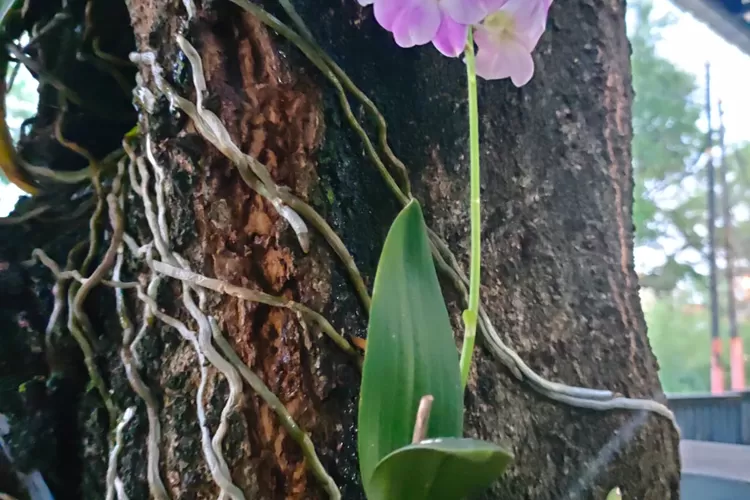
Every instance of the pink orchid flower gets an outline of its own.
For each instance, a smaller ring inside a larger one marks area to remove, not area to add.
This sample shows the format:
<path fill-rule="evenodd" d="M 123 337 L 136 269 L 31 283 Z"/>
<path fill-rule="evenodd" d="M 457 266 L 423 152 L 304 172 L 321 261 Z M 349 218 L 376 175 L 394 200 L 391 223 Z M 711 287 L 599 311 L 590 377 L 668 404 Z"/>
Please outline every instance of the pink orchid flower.
<path fill-rule="evenodd" d="M 392 33 L 397 44 L 403 48 L 432 43 L 440 52 L 449 57 L 457 57 L 464 49 L 470 24 L 476 26 L 475 40 L 478 47 L 476 66 L 478 75 L 488 80 L 510 78 L 517 87 L 525 85 L 534 74 L 534 63 L 531 55 L 545 29 L 548 13 L 552 0 L 357 0 L 362 5 L 374 5 L 375 18 L 381 26 Z"/>
<path fill-rule="evenodd" d="M 481 21 L 487 11 L 483 4 L 496 2 L 499 0 L 357 0 L 362 6 L 374 4 L 374 12 L 376 19 L 381 26 L 392 33 L 397 44 L 405 48 L 432 43 L 441 53 L 449 57 L 456 57 L 462 53 L 465 46 L 468 32 L 468 25 Z"/>
<path fill-rule="evenodd" d="M 504 0 L 500 8 L 488 14 L 476 28 L 475 39 L 478 49 L 476 63 L 477 75 L 488 80 L 510 78 L 516 87 L 521 87 L 530 81 L 534 72 L 534 63 L 531 55 L 546 27 L 548 13 L 552 0 Z"/>

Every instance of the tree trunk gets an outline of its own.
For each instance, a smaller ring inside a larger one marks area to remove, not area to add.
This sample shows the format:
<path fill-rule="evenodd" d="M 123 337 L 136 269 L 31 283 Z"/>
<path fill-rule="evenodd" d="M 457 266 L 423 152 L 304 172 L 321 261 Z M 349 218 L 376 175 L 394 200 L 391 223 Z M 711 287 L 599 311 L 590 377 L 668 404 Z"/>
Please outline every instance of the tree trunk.
<path fill-rule="evenodd" d="M 625 34 L 625 1 L 573 0 L 553 4 L 547 29 L 535 56 L 536 76 L 520 91 L 507 82 L 480 82 L 483 192 L 483 301 L 501 337 L 541 376 L 568 384 L 610 389 L 628 396 L 663 399 L 640 308 L 633 256 L 629 46 Z M 191 67 L 175 38 L 180 33 L 199 50 L 207 82 L 206 107 L 214 111 L 239 147 L 268 166 L 275 183 L 287 187 L 321 213 L 344 242 L 370 289 L 385 235 L 400 207 L 350 126 L 331 85 L 294 46 L 227 0 L 203 1 L 188 20 L 189 1 L 128 0 L 137 52 L 153 51 L 166 79 L 181 96 L 196 102 Z M 296 301 L 322 313 L 342 335 L 365 337 L 367 317 L 344 267 L 320 233 L 313 231 L 310 253 L 303 253 L 293 232 L 270 203 L 246 185 L 231 161 L 202 138 L 195 124 L 161 97 L 149 65 L 140 65 L 144 85 L 158 97 L 152 110 L 140 109 L 141 135 L 134 155 L 145 158 L 148 134 L 158 163 L 166 170 L 165 191 L 172 245 L 198 273 Z M 679 498 L 678 435 L 667 419 L 645 413 L 599 412 L 571 408 L 540 396 L 480 347 L 471 374 L 465 414 L 467 434 L 510 446 L 517 458 L 512 468 L 483 498 L 604 498 L 611 488 L 621 486 L 627 499 Z M 324 49 L 377 104 L 388 122 L 388 142 L 407 166 L 413 192 L 425 208 L 428 225 L 444 238 L 468 270 L 468 136 L 464 65 L 427 47 L 402 51 L 366 10 L 352 0 L 297 0 L 296 8 Z M 309 433 L 320 461 L 347 499 L 363 498 L 356 456 L 358 364 L 295 312 L 211 292 L 205 306 L 242 359 L 278 397 L 298 424 Z M 49 404 L 49 394 L 61 394 L 47 385 L 45 404 L 0 405 L 0 412 L 11 414 L 13 448 L 31 450 L 22 467 L 40 469 L 61 498 L 102 498 L 107 485 L 107 414 L 96 391 L 71 381 L 59 405 Z M 171 498 L 215 498 L 220 491 L 205 462 L 195 398 L 201 374 L 194 348 L 159 320 L 139 345 L 142 379 L 155 396 L 161 428 L 159 473 Z M 233 481 L 249 499 L 326 498 L 302 451 L 268 404 L 246 384 L 240 405 L 231 412 L 223 450 Z M 51 307 L 51 276 L 40 266 L 19 268 L 34 246 L 55 247 L 54 257 L 61 264 L 73 244 L 87 236 L 80 224 L 63 243 L 42 221 L 0 228 L 4 257 L 17 279 L 13 300 L 2 298 L 2 317 L 16 354 L 0 358 L 0 375 L 18 375 L 25 356 L 36 369 L 21 376 L 50 375 L 39 339 Z M 134 405 L 135 417 L 125 426 L 117 472 L 130 499 L 149 498 L 147 447 L 150 426 L 144 402 L 132 391 L 120 355 L 122 336 L 109 287 L 98 287 L 86 306 L 94 320 L 98 365 L 119 411 Z M 213 436 L 228 395 L 227 381 L 209 366 L 205 400 L 208 427 Z M 141 244 L 152 240 L 140 197 L 125 185 L 126 231 Z M 182 289 L 176 281 L 165 279 L 158 296 L 159 305 L 195 331 L 198 326 L 182 305 Z M 457 333 L 461 331 L 461 298 L 448 280 L 442 282 Z M 148 267 L 130 254 L 122 280 L 148 278 Z M 30 338 L 13 322 L 23 310 L 37 318 Z M 143 317 L 134 291 L 126 290 L 127 307 L 137 328 Z M 65 360 L 79 380 L 85 373 L 75 347 Z M 264 5 L 282 20 L 288 20 L 276 2 L 269 0 Z M 30 430 L 45 428 L 41 421 L 57 427 L 50 437 Z M 354 115 L 364 124 L 365 113 L 357 104 Z M 60 429 L 76 437 L 65 441 Z"/>

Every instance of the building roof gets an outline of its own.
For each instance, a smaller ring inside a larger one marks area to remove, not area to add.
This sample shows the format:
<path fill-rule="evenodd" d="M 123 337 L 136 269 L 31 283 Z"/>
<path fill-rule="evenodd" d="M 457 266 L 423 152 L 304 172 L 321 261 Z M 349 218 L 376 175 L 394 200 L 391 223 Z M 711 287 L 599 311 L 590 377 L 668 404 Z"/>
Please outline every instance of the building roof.
<path fill-rule="evenodd" d="M 706 24 L 728 42 L 736 46 L 745 53 L 750 55 L 750 0 L 672 0 L 672 2 L 680 8 L 692 14 L 698 19 Z"/>

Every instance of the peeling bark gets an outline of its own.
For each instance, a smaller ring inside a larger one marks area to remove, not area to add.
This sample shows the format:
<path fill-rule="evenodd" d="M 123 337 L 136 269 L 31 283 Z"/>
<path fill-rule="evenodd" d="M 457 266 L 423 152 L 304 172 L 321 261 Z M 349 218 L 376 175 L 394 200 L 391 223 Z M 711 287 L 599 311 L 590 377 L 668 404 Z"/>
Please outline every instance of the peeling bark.
<path fill-rule="evenodd" d="M 507 82 L 480 83 L 483 183 L 483 300 L 499 333 L 533 368 L 544 377 L 570 384 L 612 389 L 627 396 L 663 398 L 654 357 L 647 342 L 632 254 L 631 88 L 623 0 L 573 0 L 553 4 L 549 27 L 536 54 L 537 76 L 520 91 Z M 341 236 L 370 286 L 384 237 L 399 207 L 363 151 L 360 140 L 347 125 L 332 89 L 298 50 L 227 1 L 204 1 L 189 22 L 182 2 L 162 0 L 127 1 L 138 51 L 153 51 L 178 93 L 195 100 L 189 68 L 173 37 L 180 31 L 196 46 L 203 60 L 208 87 L 205 105 L 217 114 L 241 149 L 267 164 L 274 180 L 314 206 Z M 343 334 L 364 336 L 367 318 L 339 261 L 320 235 L 314 235 L 311 253 L 303 254 L 293 233 L 268 202 L 247 187 L 229 161 L 200 137 L 191 123 L 161 99 L 153 115 L 141 115 L 141 126 L 156 145 L 157 159 L 167 170 L 166 190 L 174 245 L 199 273 L 298 301 L 324 314 Z M 469 435 L 511 446 L 518 461 L 484 498 L 603 498 L 612 487 L 621 486 L 626 498 L 654 499 L 679 498 L 678 436 L 666 420 L 641 413 L 580 411 L 544 399 L 514 377 L 480 347 L 468 386 L 466 422 Z M 391 146 L 408 166 L 415 195 L 423 204 L 430 226 L 443 236 L 468 269 L 468 133 L 463 64 L 441 57 L 430 47 L 400 51 L 372 19 L 372 13 L 349 0 L 297 0 L 297 8 L 325 49 L 378 105 L 388 121 Z M 288 311 L 210 293 L 208 307 L 243 360 L 275 392 L 300 426 L 309 432 L 323 464 L 340 487 L 344 499 L 363 498 L 356 459 L 356 411 L 359 376 L 356 365 L 329 340 Z M 163 428 L 161 472 L 172 498 L 215 498 L 218 491 L 203 462 L 194 405 L 199 371 L 193 350 L 169 328 L 159 325 L 143 340 L 143 378 L 159 398 Z M 242 405 L 232 416 L 224 450 L 234 480 L 249 499 L 325 498 L 298 448 L 265 402 L 246 386 Z M 136 417 L 126 430 L 119 472 L 130 498 L 148 498 L 145 477 L 147 423 L 144 408 L 133 396 L 117 354 L 120 330 L 114 318 L 104 319 L 101 362 L 120 408 L 136 404 Z M 84 458 L 82 498 L 101 498 L 106 457 L 106 425 L 97 416 L 95 396 L 87 394 L 74 404 L 81 440 L 75 454 Z M 214 431 L 228 391 L 226 382 L 211 369 L 207 413 Z M 168 312 L 189 320 L 179 306 L 179 286 L 162 286 Z M 447 281 L 444 286 L 456 332 L 462 331 L 458 297 Z M 143 236 L 143 215 L 136 207 L 128 213 L 129 228 Z M 4 319 L 26 306 L 1 304 Z M 111 291 L 103 289 L 97 301 L 111 306 Z M 16 261 L 27 257 L 6 251 L 1 257 Z M 11 239 L 23 234 L 0 228 Z"/>

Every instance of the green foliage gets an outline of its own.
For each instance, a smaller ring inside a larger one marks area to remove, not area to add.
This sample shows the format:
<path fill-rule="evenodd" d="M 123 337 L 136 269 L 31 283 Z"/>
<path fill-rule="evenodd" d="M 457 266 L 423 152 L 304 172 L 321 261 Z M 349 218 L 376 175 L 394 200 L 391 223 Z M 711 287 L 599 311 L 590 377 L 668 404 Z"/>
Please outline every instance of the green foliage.
<path fill-rule="evenodd" d="M 660 377 L 666 392 L 700 392 L 709 390 L 710 336 L 707 285 L 707 183 L 705 163 L 706 132 L 697 127 L 703 106 L 695 76 L 680 69 L 658 52 L 662 30 L 673 23 L 669 18 L 655 19 L 649 0 L 629 1 L 629 33 L 632 46 L 632 66 L 635 95 L 633 110 L 634 221 L 636 228 L 636 245 L 663 250 L 663 259 L 640 276 L 641 285 L 657 293 L 656 302 L 645 310 L 651 344 L 660 364 Z M 750 156 L 750 144 L 727 144 L 726 177 L 734 218 L 731 238 L 735 259 L 735 276 L 739 279 L 750 274 Z M 721 333 L 725 337 L 728 330 L 726 308 L 728 288 L 725 278 L 725 235 L 721 206 L 724 194 L 719 181 L 721 161 L 717 156 L 715 162 L 717 177 L 717 228 L 716 233 Z M 748 343 L 747 330 L 748 304 L 738 301 L 739 329 Z M 728 373 L 728 345 L 722 360 Z M 714 142 L 718 143 L 719 133 L 714 131 Z"/>
<path fill-rule="evenodd" d="M 691 278 L 693 283 L 703 283 L 706 279 L 696 271 L 692 265 L 678 262 L 673 255 L 667 256 L 666 263 L 640 278 L 640 282 L 641 286 L 649 288 L 660 294 L 670 293 L 676 288 L 678 284 L 687 278 Z"/>
<path fill-rule="evenodd" d="M 680 246 L 665 253 L 666 261 L 643 278 L 643 283 L 661 292 L 669 292 L 686 276 L 696 277 L 693 266 L 680 260 L 680 253 L 687 248 L 695 250 L 700 254 L 704 252 L 704 241 L 695 229 L 705 222 L 705 191 L 702 187 L 702 174 L 697 173 L 693 164 L 700 154 L 705 143 L 704 134 L 697 125 L 703 106 L 694 101 L 697 85 L 693 75 L 680 69 L 658 53 L 657 46 L 661 38 L 660 31 L 672 23 L 670 18 L 653 19 L 651 2 L 642 0 L 630 4 L 633 21 L 630 31 L 630 39 L 633 51 L 632 58 L 633 83 L 635 90 L 633 109 L 634 221 L 636 228 L 636 244 L 659 248 L 663 238 L 682 242 Z M 685 180 L 697 176 L 696 181 L 686 187 Z"/>
<path fill-rule="evenodd" d="M 441 439 L 404 447 L 389 455 L 378 464 L 373 476 L 368 493 L 368 500 L 383 500 L 402 499 L 415 500 L 444 499 L 459 500 L 481 492 L 504 472 L 513 459 L 512 455 L 504 449 L 493 444 L 471 439 Z"/>
<path fill-rule="evenodd" d="M 697 126 L 702 106 L 695 102 L 697 84 L 694 77 L 659 55 L 657 49 L 661 30 L 670 24 L 670 19 L 653 19 L 649 1 L 630 3 L 633 22 L 630 26 L 630 37 L 633 50 L 632 62 L 635 93 L 633 112 L 634 142 L 634 220 L 636 227 L 636 244 L 664 250 L 664 261 L 640 277 L 641 284 L 658 293 L 657 301 L 645 311 L 651 345 L 659 361 L 661 382 L 667 392 L 703 392 L 709 390 L 710 330 L 705 270 L 706 241 L 706 174 L 703 162 L 695 163 L 705 144 L 704 134 Z M 750 145 L 731 145 L 726 162 L 727 176 L 731 199 L 735 205 L 746 209 L 750 194 Z M 741 218 L 734 223 L 732 238 L 738 265 L 737 277 L 747 274 L 750 251 L 750 220 Z M 725 238 L 720 217 L 717 223 L 717 244 L 721 247 Z M 725 307 L 721 307 L 721 332 L 727 332 Z M 725 283 L 719 293 L 720 302 L 726 302 L 727 289 Z M 723 266 L 722 251 L 719 247 L 719 265 Z M 672 247 L 665 250 L 661 244 L 666 241 Z M 717 189 L 718 203 L 722 197 L 721 189 Z M 741 333 L 749 328 L 740 322 Z M 723 280 L 723 271 L 720 267 L 718 279 Z"/>
<path fill-rule="evenodd" d="M 693 75 L 678 68 L 672 62 L 658 54 L 657 43 L 660 39 L 659 31 L 670 24 L 670 19 L 651 20 L 652 8 L 650 2 L 637 2 L 631 6 L 635 10 L 636 20 L 630 38 L 633 51 L 632 60 L 633 84 L 636 91 L 633 106 L 633 123 L 634 131 L 633 152 L 635 162 L 641 176 L 658 180 L 675 179 L 685 171 L 685 162 L 701 149 L 704 134 L 696 125 L 702 111 L 702 103 L 693 102 L 697 84 Z"/>
<path fill-rule="evenodd" d="M 696 271 L 695 263 L 678 262 L 674 255 L 669 255 L 662 266 L 641 277 L 641 285 L 655 291 L 658 295 L 653 304 L 644 308 L 650 342 L 660 366 L 660 378 L 665 391 L 677 393 L 694 392 L 708 392 L 710 388 L 710 319 L 707 278 Z M 750 197 L 750 146 L 746 145 L 733 150 L 727 159 L 729 186 L 733 200 L 742 207 Z M 748 259 L 750 252 L 750 220 L 743 218 L 735 222 L 732 235 L 733 246 L 736 258 L 735 273 L 737 282 L 750 274 Z M 702 194 L 686 200 L 681 206 L 670 211 L 672 219 L 686 227 L 699 227 L 705 221 L 705 202 Z M 719 268 L 719 296 L 720 332 L 725 339 L 724 352 L 720 360 L 728 375 L 729 346 L 726 338 L 728 323 L 726 303 L 728 294 L 727 284 L 724 278 L 724 270 Z M 747 320 L 750 307 L 746 299 L 740 298 L 736 304 L 738 315 L 738 328 L 746 346 L 750 346 L 750 325 Z M 695 230 L 683 232 L 686 249 L 703 250 L 703 239 Z M 720 246 L 724 239 L 724 227 L 717 227 L 717 241 Z M 750 373 L 750 357 L 746 363 L 746 373 Z M 720 260 L 723 253 L 719 247 Z"/>
<path fill-rule="evenodd" d="M 417 201 L 411 201 L 395 220 L 386 238 L 375 279 L 360 397 L 358 442 L 361 472 L 366 491 L 373 473 L 379 461 L 392 452 L 410 443 L 420 399 L 426 395 L 433 395 L 434 401 L 426 437 L 461 437 L 463 400 L 459 374 L 458 355 L 448 315 L 433 263 L 421 210 Z"/>
<path fill-rule="evenodd" d="M 631 57 L 635 96 L 633 106 L 633 158 L 635 181 L 634 196 L 635 200 L 634 217 L 637 244 L 655 244 L 659 236 L 663 235 L 667 227 L 672 226 L 689 233 L 692 228 L 672 220 L 669 213 L 664 213 L 657 203 L 658 196 L 667 188 L 677 186 L 691 173 L 688 166 L 700 153 L 705 143 L 704 134 L 696 125 L 702 110 L 702 105 L 693 101 L 697 87 L 694 76 L 676 67 L 672 62 L 658 54 L 657 43 L 660 39 L 660 31 L 672 22 L 667 18 L 653 20 L 651 3 L 644 0 L 631 3 L 634 22 L 630 30 L 630 40 L 633 52 Z"/>
<path fill-rule="evenodd" d="M 370 500 L 417 500 L 430 498 L 456 500 L 486 487 L 503 472 L 512 459 L 512 455 L 496 445 L 462 438 L 463 400 L 459 371 L 459 360 L 448 314 L 435 271 L 425 224 L 420 206 L 412 200 L 396 218 L 386 238 L 375 279 L 360 397 L 358 447 L 361 473 L 365 491 Z M 425 433 L 426 441 L 411 445 L 420 400 L 428 394 L 434 398 Z"/>
<path fill-rule="evenodd" d="M 668 393 L 710 392 L 710 313 L 708 307 L 700 304 L 706 302 L 705 298 L 694 293 L 679 290 L 668 296 L 659 297 L 651 304 L 644 308 L 650 344 L 657 358 L 660 370 L 659 375 L 664 390 Z M 750 345 L 750 325 L 741 322 L 739 330 L 746 347 Z M 729 342 L 725 339 L 720 360 L 728 375 Z M 746 373 L 750 373 L 750 356 L 746 361 Z M 721 327 L 723 331 L 727 331 L 726 321 L 722 321 Z M 726 316 L 722 310 L 722 320 Z"/>
<path fill-rule="evenodd" d="M 648 328 L 648 335 L 651 346 L 658 360 L 660 380 L 666 393 L 691 392 L 706 392 L 710 391 L 709 380 L 710 346 L 709 323 L 710 319 L 707 307 L 691 306 L 689 298 L 675 294 L 677 297 L 662 297 L 644 311 Z"/>
<path fill-rule="evenodd" d="M 731 194 L 732 199 L 735 204 L 747 207 L 747 201 L 750 200 L 750 143 L 736 146 L 731 152 L 728 157 L 727 163 L 728 165 Z M 750 256 L 750 219 L 746 216 L 735 220 L 732 235 L 732 239 L 735 249 L 735 253 L 740 259 L 745 260 Z M 718 236 L 720 239 L 724 237 L 723 227 L 718 229 Z"/>
<path fill-rule="evenodd" d="M 706 144 L 705 133 L 696 125 L 702 113 L 702 103 L 696 102 L 697 82 L 693 75 L 682 70 L 657 52 L 661 30 L 673 23 L 669 18 L 653 19 L 651 2 L 640 0 L 629 4 L 631 10 L 630 39 L 633 51 L 631 60 L 635 93 L 633 108 L 634 221 L 637 245 L 661 248 L 664 240 L 680 244 L 665 251 L 665 261 L 642 277 L 642 283 L 661 293 L 670 293 L 680 281 L 686 278 L 703 280 L 694 268 L 706 253 L 705 225 L 706 213 L 706 183 L 704 161 L 697 162 Z M 750 199 L 749 167 L 750 147 L 746 147 L 730 146 L 727 168 L 732 200 L 738 204 Z M 750 223 L 740 222 L 733 236 L 742 244 L 739 250 L 750 249 Z M 717 242 L 722 242 L 723 229 L 718 227 Z M 686 256 L 685 250 L 692 251 L 692 260 Z"/>

